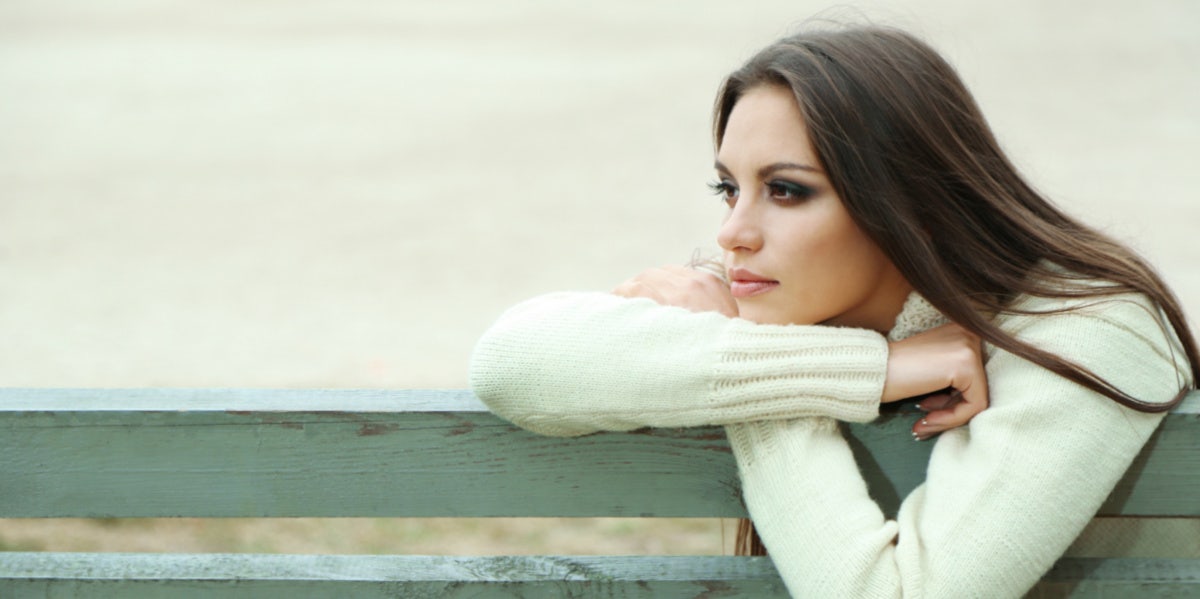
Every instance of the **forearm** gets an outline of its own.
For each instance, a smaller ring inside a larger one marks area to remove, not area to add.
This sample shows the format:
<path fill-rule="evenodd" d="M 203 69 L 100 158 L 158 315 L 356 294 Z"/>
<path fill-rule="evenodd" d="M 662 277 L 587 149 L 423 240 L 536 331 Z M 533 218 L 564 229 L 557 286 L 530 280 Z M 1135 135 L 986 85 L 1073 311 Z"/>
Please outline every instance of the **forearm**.
<path fill-rule="evenodd" d="M 829 419 L 803 419 L 792 422 L 760 422 L 727 427 L 741 473 L 746 504 L 771 555 L 790 589 L 796 596 L 1022 596 L 1066 550 L 1106 498 L 1162 418 L 1162 414 L 1136 412 L 1004 351 L 994 350 L 987 365 L 992 405 L 965 426 L 942 434 L 932 452 L 925 482 L 904 499 L 895 522 L 885 520 L 866 490 L 847 443 Z M 1007 324 L 1037 346 L 1062 350 L 1138 398 L 1153 402 L 1168 402 L 1179 390 L 1177 366 L 1158 326 L 1137 306 L 1115 306 L 1105 315 L 1069 314 L 1048 318 L 1020 317 Z"/>
<path fill-rule="evenodd" d="M 1107 433 L 1098 440 L 1077 439 L 1098 429 L 1090 429 L 1065 441 L 1078 442 L 1077 449 L 1058 446 L 1062 432 L 1050 439 L 1053 444 L 1033 439 L 1061 426 L 1036 422 L 1027 415 L 1010 413 L 1002 416 L 1034 432 L 1023 439 L 986 427 L 973 434 L 959 428 L 939 440 L 926 482 L 905 498 L 896 521 L 886 519 L 868 493 L 849 446 L 831 420 L 813 418 L 732 425 L 726 428 L 738 462 L 746 505 L 774 562 L 793 596 L 929 597 L 934 598 L 971 596 L 1022 597 L 1065 550 L 1098 508 L 1156 422 L 1156 417 L 1139 414 L 1138 430 L 1120 430 L 1128 424 L 1098 413 L 1088 417 Z M 1007 437 L 1002 444 L 992 444 L 996 436 Z M 995 423 L 1003 431 L 1009 423 Z"/>
<path fill-rule="evenodd" d="M 904 585 L 896 559 L 897 523 L 886 520 L 877 505 L 869 496 L 851 452 L 834 421 L 824 418 L 806 418 L 797 420 L 744 423 L 725 427 L 738 464 L 746 505 L 758 531 L 791 594 L 796 597 L 881 597 L 901 596 Z"/>
<path fill-rule="evenodd" d="M 498 414 L 538 433 L 557 435 L 577 435 L 602 430 L 628 430 L 645 426 L 682 427 L 819 415 L 850 421 L 867 421 L 876 417 L 886 369 L 887 345 L 882 336 L 870 331 L 843 328 L 757 325 L 743 320 L 658 305 L 649 300 L 632 300 L 599 293 L 557 293 L 534 298 L 511 309 L 480 339 L 472 358 L 470 378 L 473 391 Z"/>

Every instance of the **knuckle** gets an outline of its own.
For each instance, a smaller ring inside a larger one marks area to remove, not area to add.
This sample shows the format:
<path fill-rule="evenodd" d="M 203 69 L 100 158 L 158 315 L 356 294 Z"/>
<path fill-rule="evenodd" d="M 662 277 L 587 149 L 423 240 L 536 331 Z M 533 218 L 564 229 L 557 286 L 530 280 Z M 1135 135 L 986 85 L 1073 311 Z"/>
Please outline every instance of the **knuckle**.
<path fill-rule="evenodd" d="M 687 293 L 698 295 L 709 293 L 711 289 L 708 279 L 713 278 L 703 273 L 689 272 L 682 285 L 683 290 Z"/>
<path fill-rule="evenodd" d="M 973 371 L 979 362 L 979 353 L 977 347 L 971 344 L 962 344 L 954 349 L 954 360 L 961 366 Z"/>
<path fill-rule="evenodd" d="M 615 289 L 614 293 L 621 296 L 633 298 L 636 297 L 647 297 L 652 289 L 642 281 L 636 278 L 629 281 L 624 282 Z"/>

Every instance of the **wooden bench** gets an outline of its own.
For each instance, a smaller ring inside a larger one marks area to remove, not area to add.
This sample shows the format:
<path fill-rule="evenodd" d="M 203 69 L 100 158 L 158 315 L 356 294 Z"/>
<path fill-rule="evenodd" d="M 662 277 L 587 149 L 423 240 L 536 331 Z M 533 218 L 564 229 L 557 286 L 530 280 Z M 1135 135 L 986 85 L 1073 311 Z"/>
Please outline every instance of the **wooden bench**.
<path fill-rule="evenodd" d="M 721 428 L 650 430 L 561 440 L 529 434 L 491 415 L 468 391 L 88 389 L 0 389 L 0 518 L 119 517 L 499 517 L 503 516 L 744 517 L 736 469 Z M 488 557 L 0 552 L 0 597 L 219 597 L 228 596 L 487 597 L 787 597 L 786 591 L 769 559 L 732 556 L 660 557 Z M 1193 394 L 1168 417 L 1101 511 L 1107 515 L 1200 517 L 1200 394 Z M 1034 596 L 1200 597 L 1200 561 L 1192 559 L 1062 559 L 1035 590 Z M 848 429 L 874 496 L 890 511 L 921 480 L 932 444 L 910 441 L 911 413 Z"/>

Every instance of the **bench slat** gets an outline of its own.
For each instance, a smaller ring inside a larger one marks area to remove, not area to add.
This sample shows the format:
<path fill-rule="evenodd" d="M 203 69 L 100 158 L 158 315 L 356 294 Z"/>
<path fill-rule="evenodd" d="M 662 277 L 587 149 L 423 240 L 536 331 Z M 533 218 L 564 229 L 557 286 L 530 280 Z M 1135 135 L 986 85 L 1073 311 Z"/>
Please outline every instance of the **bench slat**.
<path fill-rule="evenodd" d="M 68 589 L 68 596 L 109 597 L 226 597 L 261 596 L 448 597 L 519 597 L 555 599 L 587 593 L 589 597 L 695 597 L 718 591 L 720 595 L 786 599 L 786 591 L 769 559 L 708 556 L 682 557 L 594 557 L 516 556 L 492 557 L 200 554 L 183 555 L 132 554 L 8 553 L 0 564 L 0 589 L 8 587 L 13 596 L 51 596 Z"/>
<path fill-rule="evenodd" d="M 8 597 L 69 595 L 95 597 L 237 597 L 281 593 L 305 596 L 408 597 L 472 597 L 511 596 L 556 598 L 584 594 L 590 597 L 683 597 L 740 596 L 784 599 L 788 594 L 769 559 L 719 556 L 517 556 L 493 557 L 201 554 L 5 553 L 0 561 L 0 587 Z M 1200 562 L 1181 559 L 1062 559 L 1028 596 L 1032 597 L 1182 597 L 1200 592 Z"/>
<path fill-rule="evenodd" d="M 735 465 L 721 428 L 643 430 L 635 434 L 599 434 L 570 440 L 529 434 L 491 415 L 466 391 L 92 390 L 0 389 L 0 517 L 256 517 L 329 516 L 393 517 L 539 516 L 738 517 L 743 514 Z M 1165 421 L 1100 514 L 1108 515 L 1200 516 L 1200 470 L 1193 465 L 1200 452 L 1200 395 L 1194 394 Z M 912 443 L 908 430 L 916 413 L 883 415 L 876 423 L 849 427 L 851 440 L 874 495 L 889 512 L 922 480 L 932 443 Z"/>

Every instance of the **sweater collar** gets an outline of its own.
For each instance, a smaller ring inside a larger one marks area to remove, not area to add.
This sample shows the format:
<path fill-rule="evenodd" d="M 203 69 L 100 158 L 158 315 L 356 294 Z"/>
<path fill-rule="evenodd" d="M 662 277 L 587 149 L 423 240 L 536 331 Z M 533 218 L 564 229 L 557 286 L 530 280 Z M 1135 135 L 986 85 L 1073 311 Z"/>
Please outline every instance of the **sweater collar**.
<path fill-rule="evenodd" d="M 941 325 L 948 324 L 949 320 L 920 295 L 915 290 L 909 294 L 893 326 L 886 336 L 889 341 L 898 341 Z"/>

